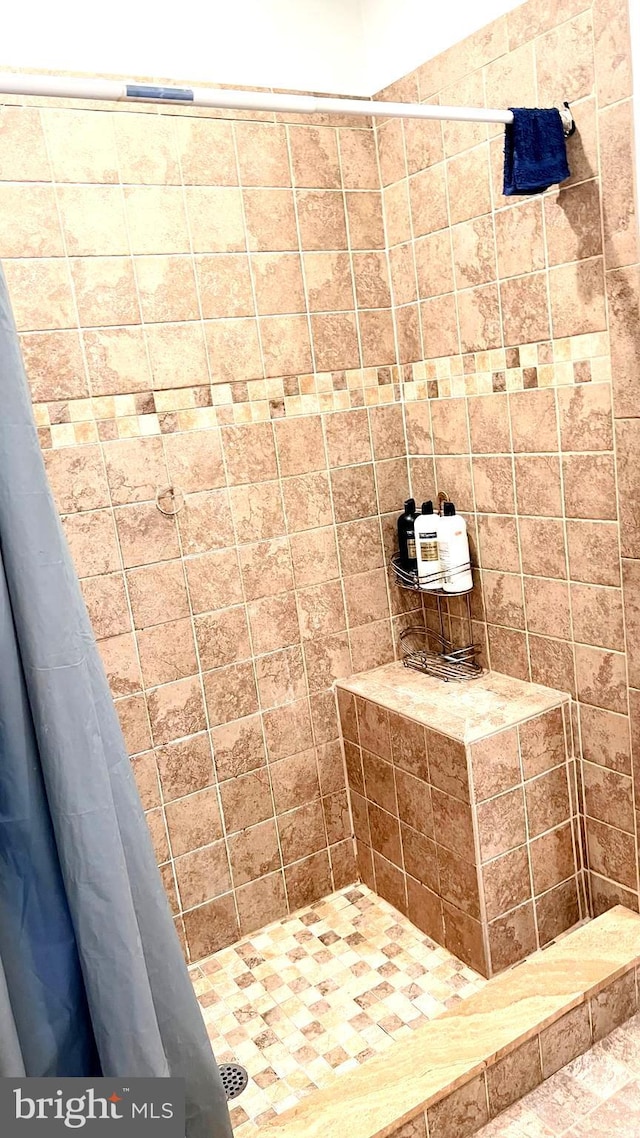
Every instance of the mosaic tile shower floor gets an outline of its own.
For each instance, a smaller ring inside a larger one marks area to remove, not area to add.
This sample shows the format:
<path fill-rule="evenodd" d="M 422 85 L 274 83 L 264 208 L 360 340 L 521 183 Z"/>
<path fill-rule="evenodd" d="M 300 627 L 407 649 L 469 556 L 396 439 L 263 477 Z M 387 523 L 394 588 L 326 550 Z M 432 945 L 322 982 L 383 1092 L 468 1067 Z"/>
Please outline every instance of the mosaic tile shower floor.
<path fill-rule="evenodd" d="M 637 1138 L 640 1133 L 640 1013 L 620 1026 L 586 1053 L 573 1061 L 478 1132 L 475 1138 L 612 1138 Z"/>
<path fill-rule="evenodd" d="M 237 1061 L 246 1067 L 250 1077 L 248 1087 L 230 1110 L 236 1138 L 254 1135 L 259 1127 L 312 1091 L 362 1063 L 481 988 L 487 982 L 423 933 L 364 885 L 351 886 L 243 940 L 190 968 L 217 1062 Z"/>

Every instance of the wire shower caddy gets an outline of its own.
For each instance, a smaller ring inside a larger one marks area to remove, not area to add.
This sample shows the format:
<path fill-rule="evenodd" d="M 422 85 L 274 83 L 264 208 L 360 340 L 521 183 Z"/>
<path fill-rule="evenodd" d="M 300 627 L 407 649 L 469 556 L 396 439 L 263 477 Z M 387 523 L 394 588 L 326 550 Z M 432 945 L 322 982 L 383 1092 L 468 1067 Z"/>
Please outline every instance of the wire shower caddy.
<path fill-rule="evenodd" d="M 421 593 L 424 598 L 434 597 L 436 601 L 439 630 L 432 629 L 427 626 L 425 613 L 425 625 L 410 625 L 399 634 L 404 666 L 422 672 L 447 682 L 460 682 L 479 678 L 483 670 L 477 659 L 480 647 L 473 642 L 473 628 L 471 606 L 471 588 L 456 592 L 446 591 L 436 585 L 441 579 L 441 574 L 418 575 L 417 571 L 405 570 L 400 563 L 400 556 L 397 552 L 391 559 L 390 566 L 397 584 L 402 588 Z M 455 644 L 445 634 L 445 618 L 443 601 L 452 601 L 458 598 L 464 598 L 463 626 L 468 630 L 469 642 L 460 646 Z M 449 578 L 468 572 L 471 564 L 467 562 L 448 571 Z"/>

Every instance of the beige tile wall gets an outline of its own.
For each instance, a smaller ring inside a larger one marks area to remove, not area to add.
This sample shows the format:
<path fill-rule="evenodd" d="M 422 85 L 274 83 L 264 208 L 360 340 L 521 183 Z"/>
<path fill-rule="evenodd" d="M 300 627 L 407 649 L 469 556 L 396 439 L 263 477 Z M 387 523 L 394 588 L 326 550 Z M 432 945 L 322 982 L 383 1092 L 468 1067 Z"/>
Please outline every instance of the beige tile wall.
<path fill-rule="evenodd" d="M 353 849 L 331 685 L 333 678 L 389 660 L 413 599 L 389 586 L 385 570 L 397 512 L 411 482 L 418 498 L 443 487 L 470 513 L 480 566 L 476 619 L 492 666 L 569 688 L 579 698 L 589 853 L 596 910 L 620 899 L 637 907 L 636 828 L 628 710 L 639 708 L 633 652 L 639 626 L 635 588 L 640 510 L 635 473 L 639 259 L 632 194 L 630 74 L 625 9 L 614 0 L 529 2 L 383 92 L 382 97 L 500 105 L 571 98 L 580 133 L 571 145 L 572 181 L 562 192 L 510 203 L 500 197 L 500 132 L 468 125 L 306 120 L 274 116 L 7 100 L 0 106 L 0 252 L 21 337 L 46 462 L 127 738 L 179 929 L 194 959 L 354 878 Z M 610 434 L 609 330 L 616 438 Z M 621 610 L 619 532 L 626 606 Z"/>
<path fill-rule="evenodd" d="M 426 131 L 410 121 L 378 121 L 377 133 L 400 358 L 414 366 L 403 387 L 412 488 L 418 499 L 445 490 L 468 516 L 478 585 L 474 597 L 475 633 L 492 668 L 571 692 L 575 700 L 574 729 L 581 748 L 586 857 L 596 913 L 618 900 L 638 909 L 637 792 L 630 736 L 630 711 L 637 714 L 638 555 L 638 346 L 638 242 L 633 179 L 630 54 L 627 5 L 609 0 L 531 0 L 382 92 L 379 97 L 486 106 L 543 105 L 569 99 L 578 129 L 568 144 L 571 180 L 541 196 L 521 199 L 502 196 L 502 129 L 476 124 L 432 123 Z M 400 329 L 412 327 L 415 334 L 403 339 Z"/>
<path fill-rule="evenodd" d="M 20 335 L 48 472 L 122 722 L 178 928 L 194 960 L 356 878 L 352 834 L 331 684 L 334 678 L 393 659 L 394 628 L 407 604 L 388 587 L 380 513 L 396 509 L 408 487 L 405 433 L 399 391 L 376 152 L 371 122 L 330 126 L 163 112 L 46 105 L 0 106 L 0 250 Z"/>

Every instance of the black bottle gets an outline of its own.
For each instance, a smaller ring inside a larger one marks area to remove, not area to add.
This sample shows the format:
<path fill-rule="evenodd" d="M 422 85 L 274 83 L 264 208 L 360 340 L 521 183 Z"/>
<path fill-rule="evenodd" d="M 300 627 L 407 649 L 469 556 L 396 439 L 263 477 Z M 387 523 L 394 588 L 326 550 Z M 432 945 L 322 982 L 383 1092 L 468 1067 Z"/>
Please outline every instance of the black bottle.
<path fill-rule="evenodd" d="M 417 571 L 416 549 L 414 530 L 414 524 L 417 514 L 415 500 L 411 498 L 404 503 L 404 512 L 398 519 L 398 542 L 401 568 L 408 571 Z"/>

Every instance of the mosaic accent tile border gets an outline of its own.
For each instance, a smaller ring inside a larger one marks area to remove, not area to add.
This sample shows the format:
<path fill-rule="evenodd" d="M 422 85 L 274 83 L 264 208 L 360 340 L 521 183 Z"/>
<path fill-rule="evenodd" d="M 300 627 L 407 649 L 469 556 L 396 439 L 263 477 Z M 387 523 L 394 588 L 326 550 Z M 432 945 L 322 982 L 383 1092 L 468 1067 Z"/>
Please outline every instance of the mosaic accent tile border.
<path fill-rule="evenodd" d="M 303 375 L 216 385 L 203 385 L 33 404 L 43 450 L 110 440 L 212 428 L 221 425 L 248 423 L 406 401 L 472 395 L 611 380 L 608 333 L 597 333 L 557 340 L 427 360 L 410 364 Z"/>
<path fill-rule="evenodd" d="M 402 395 L 405 401 L 475 395 L 611 380 L 611 369 L 608 332 L 599 332 L 561 339 L 531 343 L 519 346 L 437 358 L 412 365 L 412 376 L 408 379 L 403 367 Z"/>
<path fill-rule="evenodd" d="M 257 1128 L 308 1094 L 388 1048 L 396 1040 L 411 1036 L 415 1029 L 482 988 L 485 981 L 445 949 L 438 946 L 389 905 L 362 884 L 342 890 L 214 955 L 190 970 L 217 1062 L 239 1061 L 247 1068 L 250 1078 L 248 1088 L 230 1111 L 237 1138 L 256 1134 Z"/>
<path fill-rule="evenodd" d="M 204 429 L 229 424 L 240 424 L 394 403 L 400 401 L 400 380 L 413 372 L 393 366 L 214 385 L 206 385 L 86 398 L 58 402 L 34 403 L 33 408 L 43 450 L 109 440 Z"/>

